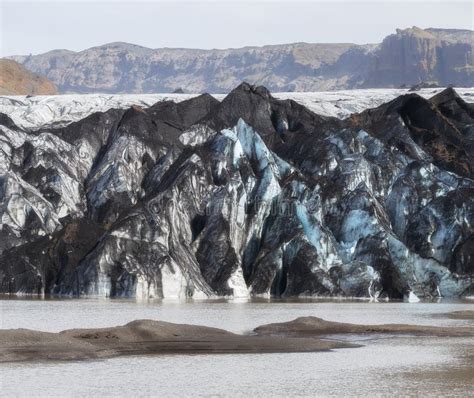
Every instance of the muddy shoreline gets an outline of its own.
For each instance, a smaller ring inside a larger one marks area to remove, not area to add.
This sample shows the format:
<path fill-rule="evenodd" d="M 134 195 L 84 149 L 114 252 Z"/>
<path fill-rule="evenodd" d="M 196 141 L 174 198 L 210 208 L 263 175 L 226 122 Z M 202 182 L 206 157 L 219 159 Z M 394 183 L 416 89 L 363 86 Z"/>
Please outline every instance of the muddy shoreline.
<path fill-rule="evenodd" d="M 288 322 L 263 325 L 256 328 L 252 334 L 242 335 L 211 327 L 170 323 L 150 320 L 137 320 L 122 326 L 103 328 L 66 330 L 58 333 L 41 332 L 27 329 L 0 330 L 0 363 L 46 361 L 88 360 L 130 355 L 197 354 L 218 354 L 312 352 L 325 351 L 342 348 L 356 348 L 361 346 L 343 341 L 325 339 L 325 336 L 340 334 L 410 334 L 416 336 L 459 337 L 474 336 L 474 327 L 443 327 L 389 324 L 385 325 L 361 325 L 326 321 L 316 317 L 304 317 Z"/>
<path fill-rule="evenodd" d="M 260 335 L 268 335 L 305 336 L 320 336 L 334 334 L 383 334 L 398 335 L 396 334 L 419 336 L 450 337 L 467 337 L 474 336 L 474 326 L 459 326 L 445 327 L 403 324 L 394 324 L 366 325 L 335 322 L 327 321 L 323 319 L 315 317 L 301 317 L 289 322 L 277 323 L 259 326 L 254 331 Z"/>
<path fill-rule="evenodd" d="M 343 342 L 319 340 L 320 339 L 279 336 L 261 336 L 256 334 L 244 335 L 235 334 L 222 329 L 201 326 L 178 324 L 148 320 L 137 320 L 121 326 L 107 328 L 66 330 L 58 333 L 49 333 L 24 329 L 10 330 L 0 330 L 0 363 L 11 362 L 86 360 L 131 355 L 186 354 L 204 354 L 310 352 L 325 351 L 333 349 L 358 347 L 358 345 Z"/>

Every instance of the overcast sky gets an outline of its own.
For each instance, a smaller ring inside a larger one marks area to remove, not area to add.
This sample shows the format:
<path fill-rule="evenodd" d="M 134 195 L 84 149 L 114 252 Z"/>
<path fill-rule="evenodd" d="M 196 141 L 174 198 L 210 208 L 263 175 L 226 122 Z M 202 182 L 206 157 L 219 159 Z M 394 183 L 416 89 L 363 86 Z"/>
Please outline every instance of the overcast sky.
<path fill-rule="evenodd" d="M 372 1 L 368 2 L 352 1 L 222 1 L 87 1 L 35 1 L 1 0 L 0 56 L 17 54 L 42 53 L 53 49 L 64 48 L 77 51 L 114 41 L 123 41 L 150 47 L 224 48 L 295 42 L 337 42 L 370 43 L 379 42 L 398 27 L 403 28 L 414 26 L 473 29 L 473 3 L 457 1 Z"/>

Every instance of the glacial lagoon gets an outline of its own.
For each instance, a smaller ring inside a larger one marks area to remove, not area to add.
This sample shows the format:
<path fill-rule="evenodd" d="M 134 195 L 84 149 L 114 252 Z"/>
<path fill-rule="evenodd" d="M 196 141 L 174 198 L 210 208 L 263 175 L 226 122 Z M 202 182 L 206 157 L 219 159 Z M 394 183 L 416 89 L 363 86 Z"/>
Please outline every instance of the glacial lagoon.
<path fill-rule="evenodd" d="M 361 344 L 361 348 L 339 349 L 329 352 L 269 354 L 134 356 L 92 361 L 0 364 L 0 379 L 2 396 L 36 396 L 40 390 L 42 396 L 247 396 L 344 396 L 348 394 L 362 396 L 404 396 L 425 393 L 430 396 L 470 396 L 474 388 L 474 343 L 471 338 L 443 338 L 404 336 L 328 336 L 329 339 L 342 339 Z M 472 326 L 473 320 L 451 319 L 443 315 L 449 312 L 474 309 L 474 300 L 408 303 L 337 300 L 230 300 L 181 301 L 163 300 L 140 301 L 120 299 L 15 299 L 0 300 L 0 325 L 1 329 L 24 328 L 54 332 L 74 328 L 88 328 L 121 325 L 136 319 L 151 319 L 217 327 L 243 334 L 264 323 L 288 321 L 303 316 L 314 316 L 333 321 L 366 324 L 399 323 L 442 326 Z"/>

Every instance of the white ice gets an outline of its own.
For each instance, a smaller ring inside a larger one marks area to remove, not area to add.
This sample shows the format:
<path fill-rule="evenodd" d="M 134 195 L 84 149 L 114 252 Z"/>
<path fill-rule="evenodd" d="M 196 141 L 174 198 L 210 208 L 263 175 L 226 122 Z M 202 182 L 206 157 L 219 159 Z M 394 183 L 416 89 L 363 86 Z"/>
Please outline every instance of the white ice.
<path fill-rule="evenodd" d="M 97 111 L 103 112 L 112 108 L 124 109 L 133 105 L 148 107 L 160 101 L 168 100 L 178 102 L 195 97 L 200 94 L 75 94 L 73 95 L 37 96 L 27 98 L 23 96 L 0 96 L 0 113 L 4 113 L 11 117 L 18 126 L 25 128 L 38 128 L 53 124 L 65 125 L 83 118 Z M 409 90 L 403 89 L 361 89 L 324 92 L 292 92 L 272 93 L 273 96 L 279 99 L 292 99 L 318 114 L 342 118 L 389 101 L 400 95 L 407 94 Z M 462 98 L 468 102 L 474 102 L 474 88 L 460 88 L 456 90 Z M 443 89 L 423 89 L 415 92 L 423 97 L 429 98 Z M 226 96 L 222 94 L 212 94 L 216 99 L 221 100 Z"/>

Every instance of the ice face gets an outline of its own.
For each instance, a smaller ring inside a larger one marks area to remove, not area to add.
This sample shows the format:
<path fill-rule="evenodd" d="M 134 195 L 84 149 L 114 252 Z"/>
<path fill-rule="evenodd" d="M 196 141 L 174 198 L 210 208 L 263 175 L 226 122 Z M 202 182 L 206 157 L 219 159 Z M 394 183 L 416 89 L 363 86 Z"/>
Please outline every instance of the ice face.
<path fill-rule="evenodd" d="M 359 209 L 355 209 L 348 212 L 341 227 L 341 236 L 342 242 L 355 244 L 360 239 L 375 234 L 380 231 L 377 221 L 374 217 L 370 216 L 367 212 Z"/>
<path fill-rule="evenodd" d="M 269 295 L 353 296 L 377 299 L 381 292 L 400 297 L 448 297 L 466 294 L 472 283 L 467 276 L 474 211 L 472 180 L 447 170 L 407 133 L 409 122 L 394 114 L 394 128 L 405 140 L 397 146 L 387 138 L 391 130 L 378 131 L 368 126 L 353 128 L 333 120 L 327 125 L 315 120 L 305 131 L 283 131 L 304 121 L 305 114 L 292 113 L 297 106 L 293 103 L 277 121 L 232 118 L 230 125 L 200 121 L 183 128 L 156 122 L 145 110 L 116 111 L 64 129 L 29 131 L 0 126 L 0 253 L 5 272 L 16 269 L 9 257 L 21 262 L 27 276 L 13 274 L 7 288 L 17 292 L 54 290 L 57 294 L 181 298 L 194 297 Z M 52 286 L 47 286 L 52 264 L 66 264 Z M 67 124 L 76 116 L 68 114 L 67 99 L 63 99 L 61 123 Z M 42 247 L 37 257 L 28 252 L 28 241 Z M 261 107 L 263 118 L 273 105 L 266 103 Z M 45 99 L 45 104 L 55 113 L 54 100 Z M 32 99 L 28 106 L 40 106 L 38 100 Z M 85 107 L 91 97 L 79 99 Z M 91 232 L 91 243 L 83 238 Z M 332 98 L 334 104 L 345 102 Z"/>

